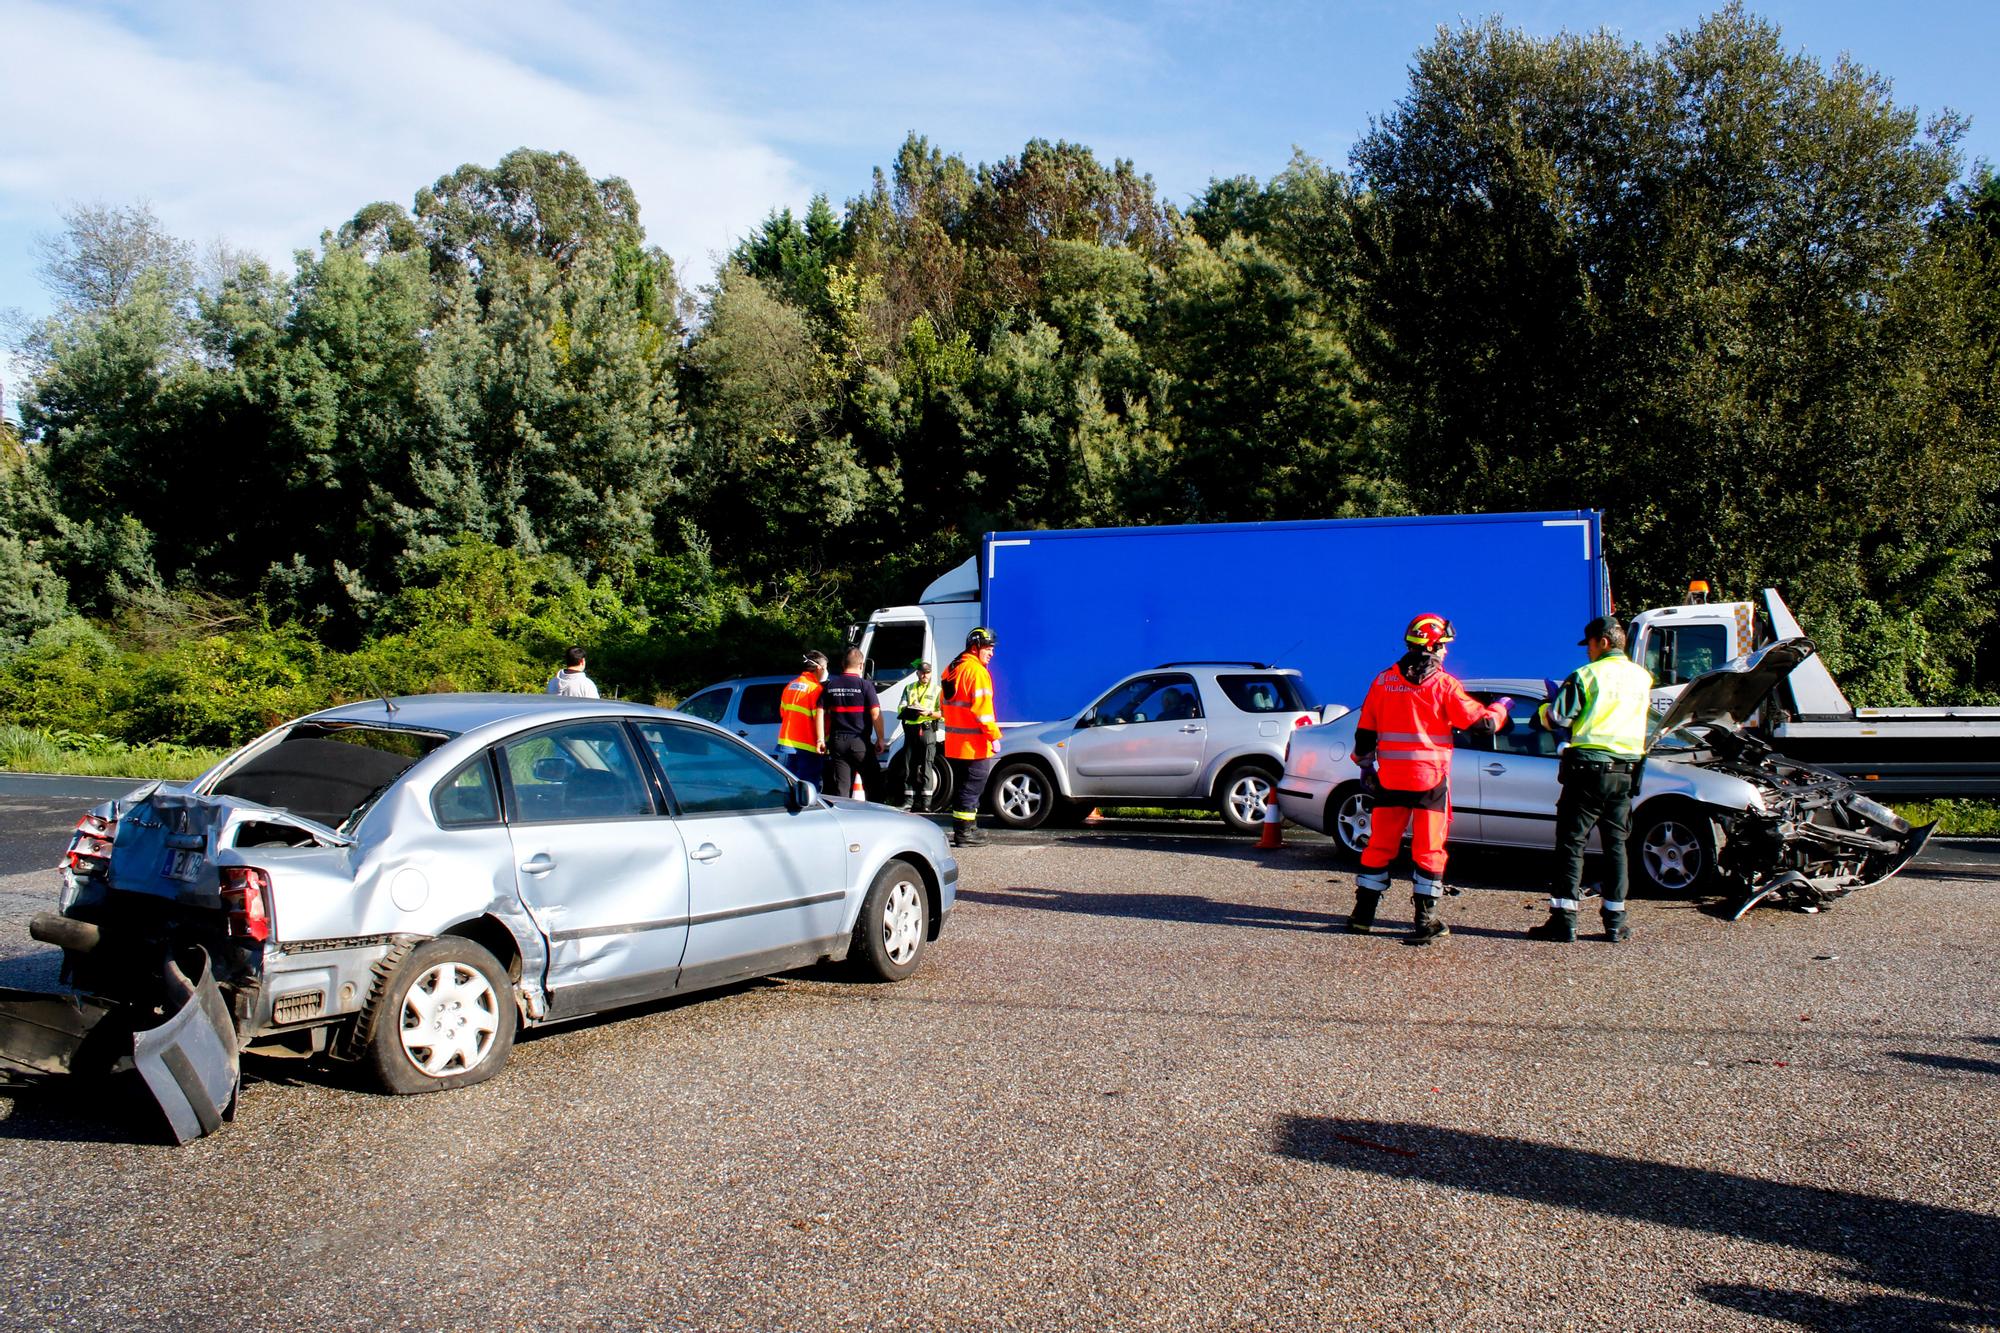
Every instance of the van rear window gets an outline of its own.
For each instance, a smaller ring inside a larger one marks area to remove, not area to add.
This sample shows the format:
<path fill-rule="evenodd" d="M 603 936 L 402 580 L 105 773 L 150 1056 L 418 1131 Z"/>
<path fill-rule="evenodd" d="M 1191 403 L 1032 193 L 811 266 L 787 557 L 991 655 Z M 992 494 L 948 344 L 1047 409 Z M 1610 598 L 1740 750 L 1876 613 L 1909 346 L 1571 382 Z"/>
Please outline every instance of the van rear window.
<path fill-rule="evenodd" d="M 1253 714 L 1310 711 L 1316 710 L 1317 706 L 1300 678 L 1291 674 L 1251 674 L 1218 675 L 1217 679 L 1229 701 L 1240 711 Z"/>

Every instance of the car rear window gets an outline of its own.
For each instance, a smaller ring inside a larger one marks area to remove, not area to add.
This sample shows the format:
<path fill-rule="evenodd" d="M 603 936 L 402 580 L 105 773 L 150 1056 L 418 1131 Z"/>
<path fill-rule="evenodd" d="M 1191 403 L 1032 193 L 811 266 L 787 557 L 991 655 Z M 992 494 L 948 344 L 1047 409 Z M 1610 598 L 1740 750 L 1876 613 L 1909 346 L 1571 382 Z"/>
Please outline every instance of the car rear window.
<path fill-rule="evenodd" d="M 746 685 L 738 708 L 739 722 L 748 725 L 776 724 L 779 720 L 781 696 L 784 686 L 779 684 Z"/>
<path fill-rule="evenodd" d="M 1312 711 L 1318 707 L 1301 679 L 1291 675 L 1270 673 L 1259 674 L 1218 675 L 1218 682 L 1229 701 L 1240 711 L 1248 713 L 1270 713 Z"/>
<path fill-rule="evenodd" d="M 337 829 L 348 823 L 403 772 L 446 739 L 443 735 L 352 725 L 300 723 L 280 742 L 236 767 L 213 785 L 213 794 L 236 797 L 291 812 Z"/>

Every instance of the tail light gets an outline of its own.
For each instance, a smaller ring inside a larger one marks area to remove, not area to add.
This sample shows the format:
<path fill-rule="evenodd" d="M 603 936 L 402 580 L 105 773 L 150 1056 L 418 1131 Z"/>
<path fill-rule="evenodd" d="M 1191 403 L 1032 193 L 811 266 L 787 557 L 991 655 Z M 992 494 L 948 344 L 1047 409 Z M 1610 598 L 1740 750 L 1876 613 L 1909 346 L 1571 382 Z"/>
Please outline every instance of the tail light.
<path fill-rule="evenodd" d="M 74 873 L 84 875 L 101 873 L 110 859 L 116 835 L 117 820 L 88 812 L 78 822 L 66 855 L 67 866 Z"/>
<path fill-rule="evenodd" d="M 1295 719 L 1294 724 L 1295 729 L 1307 727 L 1313 725 L 1315 720 L 1315 714 L 1299 714 Z"/>
<path fill-rule="evenodd" d="M 256 867 L 226 866 L 220 869 L 221 895 L 230 935 L 262 942 L 271 939 L 272 923 L 269 900 L 270 878 L 266 871 Z"/>

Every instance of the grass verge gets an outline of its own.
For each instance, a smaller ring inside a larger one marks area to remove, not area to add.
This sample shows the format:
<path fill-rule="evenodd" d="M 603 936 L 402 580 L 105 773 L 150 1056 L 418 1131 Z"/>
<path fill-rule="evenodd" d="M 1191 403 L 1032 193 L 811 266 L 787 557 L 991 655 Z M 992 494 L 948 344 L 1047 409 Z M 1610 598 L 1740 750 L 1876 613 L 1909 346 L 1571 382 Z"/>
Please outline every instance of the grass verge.
<path fill-rule="evenodd" d="M 51 731 L 0 723 L 0 770 L 72 776 L 191 779 L 210 767 L 229 751 L 162 742 L 134 745 L 97 734 L 59 730 Z"/>

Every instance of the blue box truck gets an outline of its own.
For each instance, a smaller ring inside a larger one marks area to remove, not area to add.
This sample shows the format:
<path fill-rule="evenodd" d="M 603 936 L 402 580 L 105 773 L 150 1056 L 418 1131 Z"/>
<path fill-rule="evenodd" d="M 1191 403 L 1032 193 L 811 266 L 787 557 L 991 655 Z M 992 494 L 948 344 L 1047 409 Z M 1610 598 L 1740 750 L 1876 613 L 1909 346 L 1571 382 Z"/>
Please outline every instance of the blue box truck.
<path fill-rule="evenodd" d="M 1601 510 L 988 533 L 977 556 L 931 583 L 917 604 L 877 609 L 852 637 L 870 657 L 889 712 L 915 658 L 948 663 L 977 624 L 994 629 L 997 709 L 1002 725 L 1067 718 L 1125 674 L 1175 661 L 1248 661 L 1300 669 L 1319 702 L 1358 705 L 1371 678 L 1397 657 L 1405 624 L 1420 611 L 1442 613 L 1457 627 L 1449 665 L 1456 675 L 1563 677 L 1584 659 L 1576 643 L 1586 621 L 1611 609 L 1601 545 Z"/>

